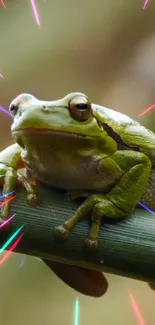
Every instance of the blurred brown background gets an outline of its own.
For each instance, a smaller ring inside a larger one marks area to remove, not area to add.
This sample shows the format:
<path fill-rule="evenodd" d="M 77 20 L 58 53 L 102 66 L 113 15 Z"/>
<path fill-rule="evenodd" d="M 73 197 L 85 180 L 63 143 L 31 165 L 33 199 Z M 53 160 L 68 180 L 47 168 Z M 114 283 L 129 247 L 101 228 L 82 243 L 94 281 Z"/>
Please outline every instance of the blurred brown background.
<path fill-rule="evenodd" d="M 72 91 L 81 91 L 87 94 L 93 102 L 124 112 L 134 118 L 142 111 L 155 102 L 154 84 L 155 86 L 155 1 L 149 0 L 146 10 L 143 10 L 143 0 L 95 0 L 83 0 L 77 1 L 65 0 L 37 0 L 36 4 L 40 15 L 41 25 L 39 30 L 33 16 L 30 1 L 4 0 L 6 9 L 0 4 L 0 72 L 5 77 L 0 79 L 0 105 L 7 108 L 11 100 L 22 92 L 32 93 L 40 99 L 51 100 L 60 98 Z M 133 313 L 128 295 L 128 291 L 132 292 L 140 305 L 145 319 L 145 324 L 154 325 L 155 321 L 154 305 L 155 301 L 155 295 L 145 283 L 110 275 L 108 276 L 110 287 L 106 296 L 97 300 L 78 295 L 55 277 L 41 261 L 28 257 L 23 267 L 19 267 L 23 255 L 14 254 L 0 269 L 0 324 L 5 325 L 21 324 L 26 325 L 42 324 L 49 325 L 74 325 L 73 314 L 76 296 L 78 296 L 80 304 L 80 325 L 134 325 L 138 323 Z M 0 150 L 12 143 L 10 131 L 11 118 L 0 112 Z M 152 112 L 140 119 L 143 124 L 155 129 L 153 124 L 155 114 L 153 109 Z"/>

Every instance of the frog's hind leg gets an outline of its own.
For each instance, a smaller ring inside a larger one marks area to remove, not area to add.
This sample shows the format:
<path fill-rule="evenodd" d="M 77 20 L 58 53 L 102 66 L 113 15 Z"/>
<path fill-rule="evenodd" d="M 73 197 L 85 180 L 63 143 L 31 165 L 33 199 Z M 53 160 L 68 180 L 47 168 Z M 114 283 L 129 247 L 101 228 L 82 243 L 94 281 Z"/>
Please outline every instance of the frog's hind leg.
<path fill-rule="evenodd" d="M 66 239 L 69 235 L 72 230 L 80 220 L 81 220 L 92 211 L 92 215 L 91 219 L 92 223 L 90 231 L 87 240 L 86 238 L 86 243 L 90 250 L 91 249 L 96 249 L 98 245 L 98 237 L 100 229 L 102 219 L 105 214 L 105 210 L 107 214 L 113 216 L 113 217 L 118 219 L 124 216 L 124 212 L 118 209 L 113 207 L 112 203 L 106 198 L 104 194 L 95 194 L 86 199 L 83 204 L 79 207 L 74 215 L 62 225 L 58 226 L 56 229 L 56 236 L 61 239 Z"/>
<path fill-rule="evenodd" d="M 92 249 L 97 247 L 98 241 L 98 236 L 101 222 L 101 218 L 106 218 L 116 220 L 125 217 L 126 214 L 136 207 L 137 204 L 141 199 L 145 192 L 148 185 L 151 171 L 151 163 L 149 159 L 145 154 L 138 152 L 123 151 L 119 151 L 114 154 L 112 158 L 114 162 L 116 162 L 123 172 L 123 175 L 112 189 L 106 194 L 95 194 L 91 196 L 81 205 L 73 216 L 62 225 L 56 228 L 56 235 L 61 238 L 67 238 L 69 234 L 76 225 L 78 221 L 84 218 L 92 210 L 92 224 L 91 229 L 89 233 L 88 239 L 86 241 L 88 247 Z M 104 160 L 103 165 L 104 167 Z M 102 172 L 102 165 L 101 170 Z"/>

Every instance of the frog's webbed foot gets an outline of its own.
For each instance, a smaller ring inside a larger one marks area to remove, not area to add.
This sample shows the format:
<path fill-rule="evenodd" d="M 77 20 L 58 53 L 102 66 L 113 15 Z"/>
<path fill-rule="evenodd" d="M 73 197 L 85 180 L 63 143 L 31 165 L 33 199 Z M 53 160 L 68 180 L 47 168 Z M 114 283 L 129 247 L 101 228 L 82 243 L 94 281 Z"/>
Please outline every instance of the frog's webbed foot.
<path fill-rule="evenodd" d="M 79 221 L 86 217 L 91 210 L 92 212 L 92 223 L 88 238 L 86 240 L 86 244 L 89 249 L 96 249 L 98 245 L 98 236 L 101 222 L 101 218 L 103 210 L 101 205 L 102 203 L 102 195 L 93 195 L 84 201 L 84 202 L 78 209 L 74 215 L 62 225 L 58 226 L 56 229 L 56 237 L 62 239 L 67 239 L 70 233 L 77 223 Z"/>
<path fill-rule="evenodd" d="M 4 164 L 5 163 L 0 163 L 0 175 L 4 175 L 3 192 L 3 196 L 4 204 L 1 208 L 0 214 L 1 218 L 0 222 L 1 222 L 7 219 L 10 215 L 11 206 L 12 200 L 8 200 L 13 196 L 13 192 L 16 190 L 17 181 L 19 181 L 26 189 L 27 193 L 27 197 L 30 204 L 38 204 L 37 196 L 33 187 L 23 175 L 18 171 L 12 167 L 9 166 Z"/>
<path fill-rule="evenodd" d="M 91 222 L 92 222 L 88 237 L 87 236 L 86 243 L 87 247 L 91 250 L 93 250 L 97 248 L 98 244 L 98 237 L 100 229 L 102 219 L 104 216 L 116 219 L 118 219 L 124 216 L 124 212 L 118 208 L 103 194 L 97 194 L 91 196 L 85 200 L 83 204 L 79 207 L 74 215 L 62 225 L 58 226 L 56 229 L 56 237 L 60 238 L 61 239 L 67 239 L 70 233 L 75 226 L 76 226 L 77 222 L 83 219 L 91 213 Z"/>

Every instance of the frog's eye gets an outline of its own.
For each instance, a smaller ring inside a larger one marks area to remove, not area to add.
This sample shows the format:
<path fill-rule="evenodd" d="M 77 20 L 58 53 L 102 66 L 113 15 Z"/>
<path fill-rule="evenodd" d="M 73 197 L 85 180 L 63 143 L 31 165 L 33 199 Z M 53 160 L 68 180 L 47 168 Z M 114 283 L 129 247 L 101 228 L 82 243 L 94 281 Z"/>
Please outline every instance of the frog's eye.
<path fill-rule="evenodd" d="M 9 111 L 14 115 L 16 114 L 18 109 L 18 105 L 16 105 L 12 103 L 11 103 L 9 107 Z"/>
<path fill-rule="evenodd" d="M 91 104 L 87 97 L 81 96 L 76 96 L 70 101 L 69 105 L 69 109 L 72 116 L 77 120 L 81 121 L 85 121 L 89 119 L 91 117 L 92 113 Z"/>

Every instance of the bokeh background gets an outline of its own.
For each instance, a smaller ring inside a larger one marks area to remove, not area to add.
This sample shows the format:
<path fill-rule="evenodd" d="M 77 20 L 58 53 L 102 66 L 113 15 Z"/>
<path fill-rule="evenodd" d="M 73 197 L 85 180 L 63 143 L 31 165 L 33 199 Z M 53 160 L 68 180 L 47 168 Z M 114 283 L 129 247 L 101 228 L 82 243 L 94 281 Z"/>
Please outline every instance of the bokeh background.
<path fill-rule="evenodd" d="M 143 8 L 144 0 L 81 0 L 77 1 L 67 0 L 36 0 L 36 4 L 40 17 L 41 27 L 37 27 L 32 11 L 31 2 L 18 0 L 4 0 L 6 8 L 0 3 L 0 72 L 4 78 L 0 78 L 0 105 L 7 109 L 11 100 L 22 92 L 28 92 L 41 99 L 52 100 L 60 98 L 72 91 L 81 91 L 87 94 L 93 102 L 118 110 L 138 119 L 137 115 L 155 102 L 155 4 L 154 0 L 149 0 L 145 10 Z M 23 257 L 19 254 L 12 254 L 11 258 L 0 267 L 0 325 L 35 325 L 74 325 L 74 313 L 75 299 L 79 299 L 80 314 L 79 325 L 136 325 L 138 322 L 133 311 L 129 297 L 128 292 L 131 291 L 140 307 L 145 322 L 139 325 L 155 325 L 155 293 L 144 283 L 112 275 L 107 275 L 110 284 L 108 293 L 103 297 L 99 299 L 88 298 L 76 293 L 64 284 L 38 259 L 28 257 L 21 268 L 20 265 Z M 10 130 L 11 118 L 0 112 L 0 150 L 12 143 Z M 149 114 L 139 118 L 141 123 L 155 130 L 154 123 L 154 109 Z"/>

